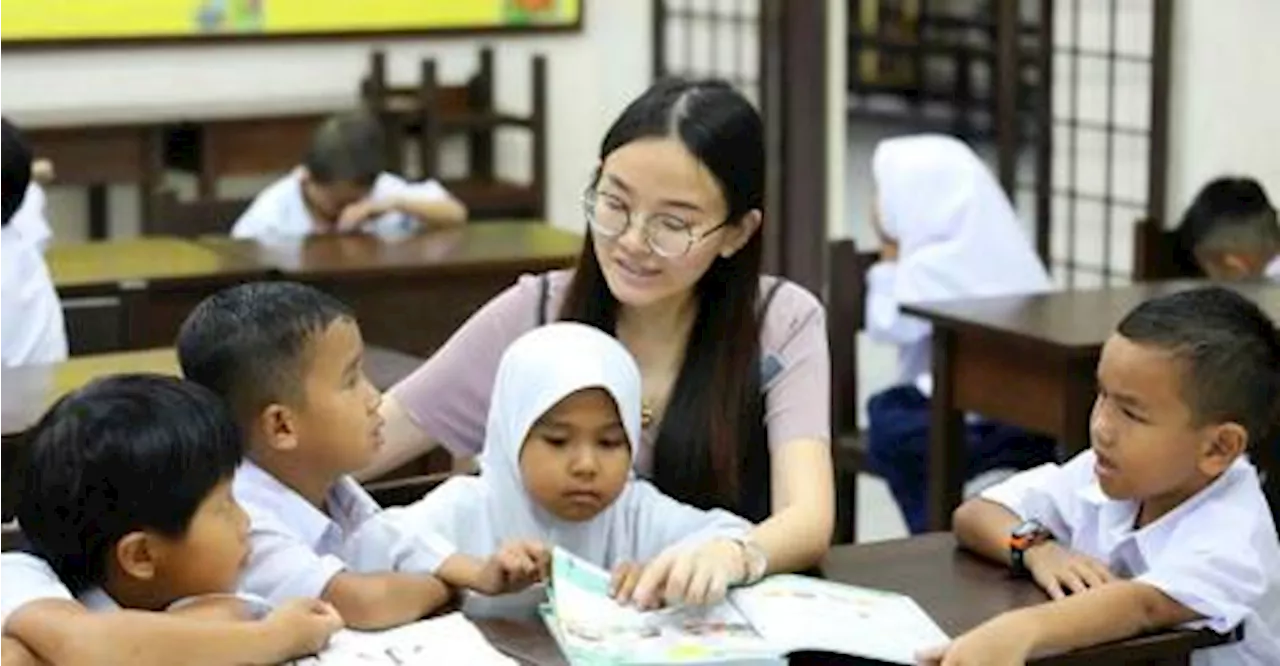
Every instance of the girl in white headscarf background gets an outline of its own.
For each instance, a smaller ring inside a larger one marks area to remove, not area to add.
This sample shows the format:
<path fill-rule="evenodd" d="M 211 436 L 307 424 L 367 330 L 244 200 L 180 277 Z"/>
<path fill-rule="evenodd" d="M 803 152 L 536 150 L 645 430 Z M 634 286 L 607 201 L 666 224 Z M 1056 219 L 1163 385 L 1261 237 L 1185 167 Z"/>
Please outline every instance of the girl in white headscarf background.
<path fill-rule="evenodd" d="M 870 399 L 868 437 L 872 464 L 887 481 L 912 533 L 925 531 L 925 456 L 927 451 L 931 384 L 931 330 L 928 322 L 900 312 L 903 305 L 930 301 L 1043 292 L 1052 289 L 1049 276 L 1035 253 L 1009 201 L 985 165 L 967 145 L 950 136 L 927 134 L 883 140 L 876 148 L 871 165 L 877 193 L 873 221 L 882 244 L 881 259 L 869 272 L 865 323 L 872 338 L 898 346 L 899 372 L 894 386 Z M 966 428 L 969 479 L 994 469 L 1022 469 L 1053 460 L 1053 442 L 1015 428 L 971 417 Z"/>
<path fill-rule="evenodd" d="M 396 524 L 437 534 L 453 542 L 462 558 L 451 558 L 441 577 L 468 589 L 487 591 L 464 596 L 463 611 L 472 616 L 528 616 L 546 592 L 532 585 L 546 576 L 549 549 L 557 545 L 614 573 L 616 596 L 643 606 L 657 606 L 668 587 L 681 590 L 685 603 L 712 603 L 723 596 L 728 585 L 748 578 L 747 544 L 736 541 L 750 530 L 750 523 L 724 510 L 703 511 L 675 501 L 631 473 L 631 461 L 641 431 L 641 378 L 634 359 L 616 339 L 595 328 L 577 323 L 553 323 L 529 332 L 512 343 L 500 362 L 489 413 L 479 476 L 454 478 L 412 506 L 386 512 Z M 681 549 L 719 539 L 724 544 L 686 569 L 668 570 L 650 593 L 633 589 L 645 565 L 662 568 Z M 473 563 L 469 572 L 462 564 L 465 559 Z"/>

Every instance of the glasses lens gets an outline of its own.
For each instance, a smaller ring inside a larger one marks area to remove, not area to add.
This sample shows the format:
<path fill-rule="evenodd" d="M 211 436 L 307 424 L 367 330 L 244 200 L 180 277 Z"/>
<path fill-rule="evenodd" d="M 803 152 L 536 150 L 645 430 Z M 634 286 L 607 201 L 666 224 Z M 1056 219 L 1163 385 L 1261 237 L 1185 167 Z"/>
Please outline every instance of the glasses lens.
<path fill-rule="evenodd" d="M 629 215 L 627 210 L 604 197 L 590 196 L 585 203 L 587 207 L 589 223 L 599 232 L 608 236 L 617 236 L 623 233 L 628 225 Z"/>

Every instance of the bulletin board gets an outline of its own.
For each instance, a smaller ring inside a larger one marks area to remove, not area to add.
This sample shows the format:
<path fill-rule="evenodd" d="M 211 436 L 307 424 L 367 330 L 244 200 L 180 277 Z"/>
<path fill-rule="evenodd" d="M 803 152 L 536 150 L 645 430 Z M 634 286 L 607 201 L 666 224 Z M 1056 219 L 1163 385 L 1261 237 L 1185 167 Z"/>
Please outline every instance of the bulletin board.
<path fill-rule="evenodd" d="M 581 27 L 582 0 L 9 0 L 0 7 L 0 38 L 6 46 L 196 40 L 251 40 L 256 39 L 434 33 L 539 30 L 573 30 Z"/>

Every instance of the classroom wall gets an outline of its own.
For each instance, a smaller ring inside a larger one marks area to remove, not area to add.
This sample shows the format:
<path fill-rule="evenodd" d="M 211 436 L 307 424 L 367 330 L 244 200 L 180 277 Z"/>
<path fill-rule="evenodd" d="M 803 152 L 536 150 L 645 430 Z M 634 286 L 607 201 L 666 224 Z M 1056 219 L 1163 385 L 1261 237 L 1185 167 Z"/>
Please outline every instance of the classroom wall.
<path fill-rule="evenodd" d="M 5 113 L 150 104 L 198 109 L 202 104 L 337 95 L 354 94 L 374 46 L 386 49 L 391 79 L 417 81 L 420 58 L 435 57 L 443 80 L 462 80 L 477 68 L 476 54 L 482 42 L 495 46 L 499 104 L 515 110 L 526 109 L 529 102 L 529 60 L 535 52 L 547 55 L 549 74 L 549 135 L 548 214 L 555 225 L 578 229 L 583 224 L 578 203 L 582 183 L 589 174 L 600 139 L 613 117 L 651 81 L 651 0 L 586 0 L 583 31 L 530 36 L 328 41 L 226 45 L 157 46 L 38 51 L 7 51 L 0 60 L 0 95 Z M 51 196 L 52 221 L 61 238 L 83 235 L 84 203 L 76 190 Z M 514 132 L 499 138 L 499 170 L 506 175 L 526 175 L 529 159 L 525 150 L 506 150 L 528 144 Z M 136 199 L 127 188 L 112 188 L 111 210 L 136 219 Z M 136 220 L 118 231 L 136 230 Z"/>
<path fill-rule="evenodd" d="M 1280 3 L 1273 0 L 1216 0 L 1212 2 L 1184 1 L 1175 3 L 1173 44 L 1169 186 L 1169 226 L 1173 224 L 1199 188 L 1211 178 L 1224 173 L 1244 173 L 1258 178 L 1268 190 L 1273 200 L 1280 199 L 1280 156 L 1273 145 L 1280 134 L 1280 83 L 1275 76 L 1280 67 L 1280 42 L 1276 37 L 1276 27 L 1280 25 Z"/>

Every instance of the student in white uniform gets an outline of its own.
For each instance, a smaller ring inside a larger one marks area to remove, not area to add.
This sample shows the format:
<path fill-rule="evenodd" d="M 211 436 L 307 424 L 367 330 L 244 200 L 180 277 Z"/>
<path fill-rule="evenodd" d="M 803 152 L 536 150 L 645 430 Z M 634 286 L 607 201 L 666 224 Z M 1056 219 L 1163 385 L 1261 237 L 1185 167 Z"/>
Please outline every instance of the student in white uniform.
<path fill-rule="evenodd" d="M 0 330 L 0 363 L 5 367 L 53 363 L 66 359 L 68 352 L 66 334 L 61 305 L 40 248 L 17 223 L 16 215 L 23 204 L 30 180 L 31 156 L 17 129 L 6 118 L 3 122 L 3 225 L 0 231 Z"/>
<path fill-rule="evenodd" d="M 260 622 L 231 594 L 246 553 L 247 520 L 231 495 L 231 480 L 242 454 L 242 441 L 236 424 L 220 399 L 201 387 L 178 378 L 149 375 L 123 375 L 97 381 L 58 402 L 35 428 L 17 516 L 34 554 L 11 552 L 0 555 L 0 622 L 3 626 L 4 663 L 172 664 L 179 653 L 183 664 L 271 664 L 316 651 L 342 623 L 330 606 L 314 600 L 296 601 L 270 613 Z M 180 609 L 183 600 L 199 600 Z"/>
<path fill-rule="evenodd" d="M 1047 273 L 1030 244 L 1007 198 L 988 169 L 968 146 L 951 136 L 927 134 L 883 140 L 876 148 L 872 164 L 877 196 L 872 218 L 882 244 L 881 259 L 869 272 L 865 323 L 871 337 L 898 347 L 899 373 L 895 385 L 868 400 L 868 445 L 875 469 L 886 479 L 912 533 L 927 529 L 925 510 L 925 462 L 929 436 L 931 381 L 931 328 L 926 321 L 903 314 L 900 307 L 919 302 L 1045 292 L 1052 288 Z M 1054 459 L 1054 442 L 1010 426 L 972 417 L 966 422 L 967 479 L 995 471 L 1026 469 Z"/>
<path fill-rule="evenodd" d="M 320 598 L 333 604 L 351 628 L 374 629 L 395 626 L 422 618 L 447 603 L 452 593 L 432 572 L 455 551 L 452 545 L 425 533 L 402 534 L 372 519 L 380 510 L 376 503 L 348 474 L 368 465 L 382 440 L 378 392 L 363 373 L 363 342 L 354 315 L 343 304 L 311 287 L 287 282 L 250 283 L 221 291 L 199 304 L 184 322 L 176 347 L 184 376 L 210 388 L 232 406 L 248 440 L 248 454 L 235 479 L 234 494 L 251 519 L 249 559 L 239 585 L 241 590 L 276 602 L 298 596 Z M 385 567 L 363 566 L 361 553 L 377 552 Z"/>
<path fill-rule="evenodd" d="M 645 564 L 661 567 L 682 549 L 719 540 L 722 547 L 695 561 L 692 570 L 672 574 L 696 582 L 685 603 L 710 603 L 722 598 L 728 586 L 761 574 L 749 563 L 748 522 L 724 510 L 703 511 L 671 499 L 632 473 L 631 460 L 641 432 L 641 379 L 636 363 L 619 341 L 596 328 L 578 323 L 553 323 L 524 334 L 509 346 L 500 361 L 487 421 L 480 476 L 454 478 L 412 506 L 387 512 L 408 527 L 426 528 L 455 543 L 461 552 L 481 560 L 500 554 L 495 563 L 508 562 L 504 586 L 488 586 L 507 596 L 464 596 L 463 611 L 476 616 L 518 616 L 533 613 L 546 591 L 538 587 L 516 594 L 545 575 L 550 547 L 560 546 L 614 573 L 616 596 L 629 600 Z"/>
<path fill-rule="evenodd" d="M 1183 269 L 1191 275 L 1202 274 L 1214 280 L 1253 279 L 1263 277 L 1280 282 L 1280 221 L 1274 208 L 1260 184 L 1251 178 L 1223 177 L 1211 181 L 1202 188 L 1186 211 L 1179 225 L 1177 235 L 1182 256 L 1177 258 Z"/>
<path fill-rule="evenodd" d="M 44 252 L 52 238 L 52 231 L 47 219 L 46 206 L 47 197 L 42 186 L 33 179 L 28 186 L 20 207 L 11 220 L 11 225 L 20 231 L 22 236 L 29 244 L 40 252 Z"/>
<path fill-rule="evenodd" d="M 1003 614 L 953 641 L 949 648 L 932 653 L 928 662 L 952 666 L 1023 663 L 1032 652 L 1070 650 L 1183 624 L 1227 634 L 1242 626 L 1243 640 L 1194 653 L 1192 665 L 1273 666 L 1280 663 L 1280 546 L 1275 525 L 1280 482 L 1273 428 L 1280 397 L 1280 341 L 1273 323 L 1251 302 L 1228 289 L 1206 288 L 1153 299 L 1128 314 L 1105 344 L 1097 370 L 1099 391 L 1091 419 L 1092 447 L 1062 466 L 1052 464 L 1025 472 L 965 503 L 954 514 L 954 529 L 960 544 L 1030 577 L 1047 590 L 1053 602 Z M 1256 463 L 1269 474 L 1270 508 Z"/>
<path fill-rule="evenodd" d="M 413 231 L 422 226 L 455 226 L 466 222 L 467 209 L 434 178 L 413 184 L 385 170 L 384 136 L 375 118 L 369 114 L 355 113 L 331 117 L 317 129 L 303 164 L 261 192 L 232 227 L 231 235 L 236 238 L 302 237 L 312 234 L 361 231 L 383 234 L 400 234 Z"/>

